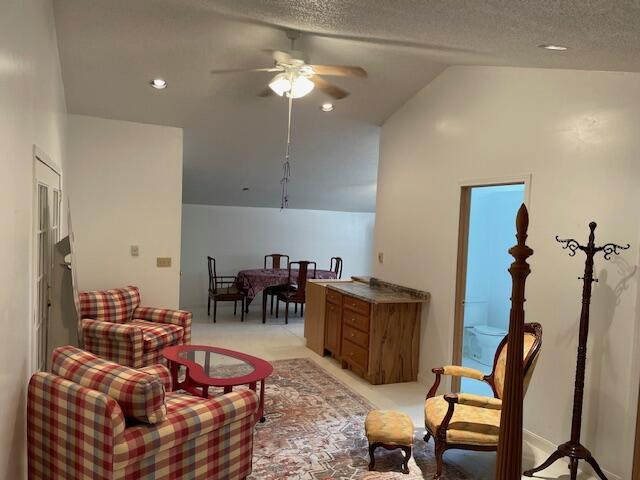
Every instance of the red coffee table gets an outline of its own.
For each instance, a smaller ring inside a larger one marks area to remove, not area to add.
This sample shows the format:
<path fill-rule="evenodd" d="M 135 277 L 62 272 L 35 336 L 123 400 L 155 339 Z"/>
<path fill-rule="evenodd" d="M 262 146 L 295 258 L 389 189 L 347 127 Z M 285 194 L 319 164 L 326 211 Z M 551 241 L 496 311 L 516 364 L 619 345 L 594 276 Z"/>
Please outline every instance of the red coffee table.
<path fill-rule="evenodd" d="M 260 382 L 260 391 L 258 413 L 257 417 L 261 423 L 265 421 L 264 413 L 265 379 L 273 373 L 273 366 L 265 360 L 241 352 L 205 345 L 176 345 L 164 349 L 161 354 L 168 362 L 172 377 L 174 390 L 183 390 L 195 395 L 209 398 L 209 387 L 216 387 L 223 388 L 225 393 L 231 392 L 234 386 L 247 385 L 255 392 L 257 388 L 257 382 Z M 184 380 L 180 381 L 181 373 L 181 367 L 185 368 Z"/>

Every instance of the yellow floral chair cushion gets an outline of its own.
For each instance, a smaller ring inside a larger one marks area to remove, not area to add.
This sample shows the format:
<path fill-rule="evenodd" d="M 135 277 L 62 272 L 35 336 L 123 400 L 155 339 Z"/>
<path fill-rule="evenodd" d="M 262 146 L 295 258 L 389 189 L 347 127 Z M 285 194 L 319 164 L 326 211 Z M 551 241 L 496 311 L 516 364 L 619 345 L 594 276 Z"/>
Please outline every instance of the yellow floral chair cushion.
<path fill-rule="evenodd" d="M 448 425 L 446 443 L 485 446 L 497 446 L 498 442 L 501 412 L 500 407 L 501 401 L 493 398 L 466 394 L 465 396 L 472 401 L 467 404 L 461 402 L 455 405 L 454 413 Z M 449 404 L 442 395 L 427 399 L 424 406 L 425 424 L 428 429 L 435 434 L 443 420 L 449 408 Z"/>
<path fill-rule="evenodd" d="M 409 416 L 401 412 L 389 410 L 372 410 L 367 416 L 365 420 L 365 430 L 367 438 L 370 444 L 381 443 L 388 445 L 413 446 L 414 426 L 412 421 Z"/>
<path fill-rule="evenodd" d="M 504 386 L 506 370 L 506 364 L 508 345 L 505 345 L 501 351 L 495 366 L 494 375 L 494 380 L 496 392 L 498 397 L 502 399 Z M 528 354 L 536 340 L 536 336 L 531 333 L 525 333 L 524 338 L 524 357 Z M 526 391 L 534 369 L 534 365 L 529 369 L 527 377 L 524 380 L 524 391 Z"/>

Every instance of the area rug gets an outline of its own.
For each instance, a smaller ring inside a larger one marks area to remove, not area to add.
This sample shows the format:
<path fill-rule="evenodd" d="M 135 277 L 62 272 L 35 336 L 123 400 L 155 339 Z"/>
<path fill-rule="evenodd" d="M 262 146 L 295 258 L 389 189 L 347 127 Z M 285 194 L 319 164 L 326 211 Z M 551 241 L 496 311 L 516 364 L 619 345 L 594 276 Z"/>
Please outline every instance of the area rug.
<path fill-rule="evenodd" d="M 368 472 L 368 446 L 364 431 L 364 419 L 368 411 L 376 407 L 309 359 L 292 359 L 273 362 L 274 374 L 267 380 L 266 395 L 266 423 L 257 425 L 255 437 L 252 480 L 274 480 L 289 479 L 293 480 L 384 479 L 431 479 L 435 471 L 435 461 L 432 440 L 428 445 L 422 440 L 424 429 L 417 429 L 414 446 L 414 456 L 409 464 L 410 472 L 407 476 L 401 473 L 402 454 L 398 451 L 376 450 L 376 472 Z M 443 478 L 449 480 L 465 480 L 472 479 L 454 466 L 445 464 Z"/>

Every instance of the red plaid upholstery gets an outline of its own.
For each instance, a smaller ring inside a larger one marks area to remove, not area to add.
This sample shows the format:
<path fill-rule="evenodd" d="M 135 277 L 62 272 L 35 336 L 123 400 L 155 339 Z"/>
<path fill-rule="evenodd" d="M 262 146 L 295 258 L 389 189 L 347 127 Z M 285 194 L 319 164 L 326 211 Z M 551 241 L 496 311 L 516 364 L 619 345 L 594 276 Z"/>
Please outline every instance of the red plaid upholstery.
<path fill-rule="evenodd" d="M 27 412 L 29 473 L 29 480 L 241 480 L 251 473 L 254 416 L 257 408 L 257 395 L 249 390 L 221 395 L 211 400 L 177 393 L 167 393 L 167 416 L 164 421 L 153 425 L 137 424 L 126 427 L 123 414 L 117 402 L 108 395 L 82 386 L 53 374 L 37 372 L 29 383 Z M 145 367 L 147 373 L 157 367 Z"/>
<path fill-rule="evenodd" d="M 115 468 L 118 470 L 133 462 L 137 462 L 195 438 L 231 425 L 232 428 L 222 432 L 229 439 L 227 444 L 222 443 L 217 446 L 220 451 L 226 450 L 233 444 L 250 442 L 254 422 L 253 415 L 257 408 L 257 395 L 248 389 L 223 395 L 205 401 L 201 398 L 179 393 L 171 393 L 167 395 L 167 416 L 166 421 L 153 427 L 146 425 L 133 426 L 125 431 L 122 441 L 115 447 L 114 456 Z"/>
<path fill-rule="evenodd" d="M 128 287 L 101 291 L 79 292 L 80 314 L 80 318 L 88 318 L 116 323 L 125 323 L 129 321 L 133 318 L 133 313 L 140 303 L 140 296 L 139 289 L 133 285 Z"/>
<path fill-rule="evenodd" d="M 156 323 L 138 319 L 134 319 L 126 325 L 138 327 L 142 331 L 144 344 L 143 347 L 145 351 L 163 349 L 165 346 L 182 344 L 183 328 L 177 325 Z"/>
<path fill-rule="evenodd" d="M 57 347 L 52 354 L 52 373 L 85 387 L 105 393 L 118 402 L 123 413 L 127 417 L 151 424 L 159 422 L 165 419 L 166 412 L 164 382 L 157 376 L 141 371 L 132 369 L 97 357 L 91 353 L 72 346 Z M 166 370 L 166 367 L 157 366 Z"/>
<path fill-rule="evenodd" d="M 156 376 L 160 379 L 164 386 L 165 392 L 169 392 L 173 390 L 172 379 L 171 373 L 167 367 L 161 364 L 155 364 L 137 369 L 141 372 L 144 372 Z"/>
<path fill-rule="evenodd" d="M 115 445 L 122 437 L 125 427 L 125 421 L 121 410 L 116 401 L 103 393 L 89 389 L 55 375 L 46 373 L 36 373 L 31 379 L 28 389 L 27 420 L 28 460 L 29 480 L 108 480 L 113 478 L 113 454 Z"/>
<path fill-rule="evenodd" d="M 126 324 L 119 324 L 88 319 L 82 319 L 83 348 L 101 357 L 115 362 L 119 364 L 136 368 L 143 366 L 144 344 L 142 330 L 133 326 Z"/>
<path fill-rule="evenodd" d="M 192 314 L 186 311 L 145 307 L 139 307 L 140 295 L 137 287 L 130 286 L 124 289 L 117 289 L 100 292 L 84 292 L 80 293 L 82 347 L 101 357 L 133 368 L 137 368 L 162 362 L 161 350 L 167 346 L 190 343 Z"/>
<path fill-rule="evenodd" d="M 182 327 L 184 331 L 184 335 L 182 340 L 182 344 L 191 344 L 191 329 L 192 313 L 187 311 L 179 310 L 161 309 L 149 307 L 137 307 L 133 314 L 133 319 L 144 320 L 151 322 L 176 325 Z"/>

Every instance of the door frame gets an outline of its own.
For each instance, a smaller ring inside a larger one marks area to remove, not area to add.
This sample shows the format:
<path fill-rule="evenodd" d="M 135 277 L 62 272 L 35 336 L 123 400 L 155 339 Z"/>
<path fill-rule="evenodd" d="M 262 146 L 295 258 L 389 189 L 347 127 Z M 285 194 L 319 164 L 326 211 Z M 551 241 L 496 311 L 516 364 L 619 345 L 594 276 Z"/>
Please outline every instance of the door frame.
<path fill-rule="evenodd" d="M 35 337 L 35 317 L 38 313 L 35 308 L 35 303 L 37 292 L 37 267 L 38 257 L 36 233 L 38 230 L 38 189 L 37 166 L 38 162 L 43 164 L 59 176 L 60 185 L 59 202 L 59 209 L 63 204 L 62 198 L 63 194 L 63 175 L 62 168 L 52 160 L 46 152 L 34 144 L 32 154 L 32 206 L 31 210 L 32 214 L 31 231 L 31 284 L 29 298 L 28 346 L 29 356 L 28 363 L 30 376 L 37 370 L 37 340 Z M 62 211 L 60 211 L 60 223 L 59 227 L 62 232 Z"/>
<path fill-rule="evenodd" d="M 453 300 L 454 323 L 452 361 L 453 365 L 462 365 L 464 321 L 464 300 L 466 292 L 466 282 L 469 226 L 471 203 L 471 189 L 477 187 L 484 187 L 523 184 L 525 189 L 523 202 L 530 211 L 531 187 L 532 174 L 514 176 L 487 178 L 463 180 L 459 182 L 460 196 L 458 230 L 458 241 L 455 284 L 455 292 Z M 459 392 L 462 380 L 458 377 L 451 377 L 451 392 Z"/>

